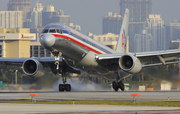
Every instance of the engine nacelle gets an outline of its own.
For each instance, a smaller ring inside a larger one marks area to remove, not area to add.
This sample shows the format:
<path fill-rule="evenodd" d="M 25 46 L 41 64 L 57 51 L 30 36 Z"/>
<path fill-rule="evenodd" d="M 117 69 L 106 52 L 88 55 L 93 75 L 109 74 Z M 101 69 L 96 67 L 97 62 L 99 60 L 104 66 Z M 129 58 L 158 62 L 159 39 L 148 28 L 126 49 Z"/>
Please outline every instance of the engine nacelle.
<path fill-rule="evenodd" d="M 29 59 L 25 61 L 22 66 L 23 72 L 28 76 L 32 78 L 36 78 L 40 77 L 44 75 L 44 69 L 42 64 L 36 59 Z"/>
<path fill-rule="evenodd" d="M 122 70 L 127 72 L 130 73 L 138 73 L 142 68 L 141 61 L 140 63 L 139 59 L 132 55 L 128 54 L 127 55 L 123 55 L 119 60 L 119 66 Z"/>

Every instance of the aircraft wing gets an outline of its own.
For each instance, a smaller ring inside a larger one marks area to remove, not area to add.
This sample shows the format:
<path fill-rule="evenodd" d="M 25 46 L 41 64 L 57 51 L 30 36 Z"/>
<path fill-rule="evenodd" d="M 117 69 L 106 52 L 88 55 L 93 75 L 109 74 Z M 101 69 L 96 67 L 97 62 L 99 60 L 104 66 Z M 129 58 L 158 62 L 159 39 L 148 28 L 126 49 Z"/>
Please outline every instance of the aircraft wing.
<path fill-rule="evenodd" d="M 142 67 L 154 66 L 159 65 L 165 65 L 169 64 L 180 63 L 180 59 L 179 61 L 180 55 L 180 50 L 178 49 L 174 49 L 172 50 L 160 51 L 144 52 L 139 53 L 135 53 L 135 55 L 141 62 L 142 63 Z"/>
<path fill-rule="evenodd" d="M 39 57 L 23 58 L 6 58 L 0 57 L 0 63 L 4 65 L 4 66 L 7 65 L 11 65 L 22 66 L 23 63 L 27 60 L 31 59 L 35 59 L 39 61 L 39 62 L 43 64 L 44 67 L 51 67 L 48 65 L 53 64 L 54 66 L 55 58 L 53 57 Z M 64 58 L 66 67 L 68 67 L 68 71 L 71 73 L 75 73 L 80 74 L 80 72 L 82 72 L 80 69 L 76 68 L 71 65 L 72 63 L 73 62 L 67 59 L 65 60 Z M 59 58 L 60 64 L 61 65 L 63 61 L 63 58 L 61 57 Z"/>
<path fill-rule="evenodd" d="M 142 67 L 156 66 L 161 65 L 165 65 L 169 64 L 180 63 L 180 59 L 179 61 L 180 55 L 180 50 L 178 49 L 173 49 L 175 50 L 158 51 L 145 52 L 135 53 L 118 54 L 102 54 L 96 55 L 96 58 L 98 62 L 104 66 L 110 67 L 108 66 L 115 67 L 116 67 L 115 70 L 116 68 L 117 70 L 117 65 L 119 65 L 119 59 L 123 56 L 127 54 L 133 55 L 135 57 L 139 59 L 142 65 Z M 113 66 L 110 65 L 114 64 L 113 65 Z"/>
<path fill-rule="evenodd" d="M 12 64 L 17 65 L 15 64 L 20 65 L 25 61 L 29 59 L 33 59 L 31 58 L 36 59 L 38 60 L 38 61 L 42 63 L 49 62 L 54 62 L 55 61 L 54 57 L 39 57 L 25 58 L 8 58 L 0 57 L 0 62 L 2 62 L 6 64 Z M 62 58 L 60 58 L 60 61 L 62 61 Z"/>

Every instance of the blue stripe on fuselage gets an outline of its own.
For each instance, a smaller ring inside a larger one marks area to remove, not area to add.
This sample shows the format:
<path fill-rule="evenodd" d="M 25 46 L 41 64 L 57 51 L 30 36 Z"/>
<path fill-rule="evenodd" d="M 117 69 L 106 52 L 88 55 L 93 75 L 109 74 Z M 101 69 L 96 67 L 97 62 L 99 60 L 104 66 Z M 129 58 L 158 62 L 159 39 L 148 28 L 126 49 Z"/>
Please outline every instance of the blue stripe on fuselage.
<path fill-rule="evenodd" d="M 78 36 L 80 35 L 78 35 L 74 33 L 69 30 L 66 29 L 68 28 L 64 29 L 63 28 L 63 33 L 65 33 L 71 35 L 84 42 L 96 48 L 97 48 L 102 51 L 108 54 L 111 54 L 112 52 L 105 49 L 97 44 L 94 43 L 88 40 L 88 36 L 86 40 L 85 38 Z M 86 36 L 85 35 L 85 37 L 86 37 Z M 99 42 L 98 41 L 98 43 L 99 43 Z"/>

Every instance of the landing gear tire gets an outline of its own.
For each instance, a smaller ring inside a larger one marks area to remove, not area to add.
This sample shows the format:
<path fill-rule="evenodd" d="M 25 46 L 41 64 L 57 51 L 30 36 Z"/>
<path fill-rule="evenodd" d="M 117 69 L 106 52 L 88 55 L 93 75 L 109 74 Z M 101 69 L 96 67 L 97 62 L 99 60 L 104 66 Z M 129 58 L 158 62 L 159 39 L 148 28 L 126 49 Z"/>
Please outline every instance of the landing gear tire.
<path fill-rule="evenodd" d="M 71 92 L 71 85 L 69 84 L 59 84 L 59 90 L 60 92 L 64 92 L 65 90 L 69 92 L 70 90 Z"/>
<path fill-rule="evenodd" d="M 119 81 L 118 83 L 114 81 L 113 81 L 112 85 L 114 90 L 117 92 L 120 87 L 121 91 L 124 91 L 124 83 L 123 85 L 122 81 Z"/>
<path fill-rule="evenodd" d="M 118 85 L 114 80 L 112 84 L 114 90 L 117 92 L 119 88 L 118 89 Z"/>
<path fill-rule="evenodd" d="M 65 90 L 65 89 L 63 84 L 59 84 L 59 91 L 62 92 Z"/>
<path fill-rule="evenodd" d="M 70 84 L 66 84 L 65 87 L 66 87 L 66 91 L 69 91 L 67 92 L 71 91 L 71 85 Z"/>
<path fill-rule="evenodd" d="M 119 83 L 118 81 L 118 85 L 122 92 L 123 90 L 124 92 L 124 85 L 121 80 Z"/>

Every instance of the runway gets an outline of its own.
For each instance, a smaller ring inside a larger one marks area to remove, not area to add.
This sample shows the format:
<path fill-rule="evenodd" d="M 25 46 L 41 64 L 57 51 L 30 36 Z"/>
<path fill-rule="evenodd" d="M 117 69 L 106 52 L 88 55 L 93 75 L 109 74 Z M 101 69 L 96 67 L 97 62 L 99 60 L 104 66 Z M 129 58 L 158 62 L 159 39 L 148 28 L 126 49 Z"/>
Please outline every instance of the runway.
<path fill-rule="evenodd" d="M 38 93 L 38 99 L 49 100 L 87 100 L 119 100 L 128 101 L 132 100 L 132 98 L 131 94 L 138 93 L 140 94 L 139 99 L 141 101 L 168 101 L 168 97 L 169 99 L 169 101 L 180 101 L 180 92 L 178 91 L 146 91 L 142 92 L 138 91 L 129 91 L 119 92 L 109 91 L 91 92 L 64 92 L 46 91 L 35 91 L 29 92 L 31 91 L 28 91 L 24 92 L 0 92 L 0 101 L 5 100 L 20 100 L 24 99 L 24 100 L 29 98 L 29 94 L 32 93 Z"/>
<path fill-rule="evenodd" d="M 52 101 L 73 100 L 115 100 L 132 101 L 133 99 L 131 95 L 131 94 L 135 93 L 139 93 L 140 95 L 140 101 L 168 101 L 168 97 L 169 97 L 169 101 L 176 101 L 174 102 L 180 101 L 180 92 L 178 91 L 146 91 L 143 92 L 135 91 L 115 92 L 111 91 L 81 92 L 67 92 L 45 91 L 33 91 L 17 92 L 13 92 L 1 91 L 0 94 L 0 113 L 32 113 L 67 113 L 67 114 L 71 113 L 94 114 L 104 114 L 102 113 L 111 114 L 121 114 L 125 113 L 130 114 L 134 114 L 138 112 L 137 114 L 152 114 L 156 113 L 161 114 L 167 114 L 180 113 L 180 107 L 167 107 L 145 106 L 134 106 L 112 105 L 71 105 L 49 104 L 12 104 L 7 102 L 14 101 L 30 101 L 29 94 L 32 93 L 38 93 L 38 97 L 37 98 L 40 102 L 41 100 L 46 101 Z M 4 102 L 6 103 L 1 103 Z"/>
<path fill-rule="evenodd" d="M 0 104 L 0 113 L 15 113 L 19 114 L 28 113 L 50 113 L 63 113 L 70 114 L 68 113 L 83 114 L 122 114 L 126 113 L 129 114 L 135 114 L 137 111 L 137 114 L 152 114 L 156 113 L 161 114 L 165 114 L 170 113 L 168 114 L 175 113 L 180 113 L 180 111 L 176 111 L 179 109 L 180 109 L 179 107 L 155 107 L 137 106 L 127 106 L 109 105 L 64 105 L 50 104 L 52 105 L 46 104 L 14 104 L 2 103 L 4 104 Z M 165 111 L 162 111 L 163 110 Z"/>

